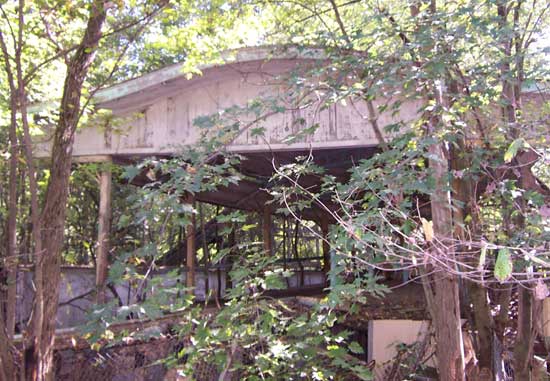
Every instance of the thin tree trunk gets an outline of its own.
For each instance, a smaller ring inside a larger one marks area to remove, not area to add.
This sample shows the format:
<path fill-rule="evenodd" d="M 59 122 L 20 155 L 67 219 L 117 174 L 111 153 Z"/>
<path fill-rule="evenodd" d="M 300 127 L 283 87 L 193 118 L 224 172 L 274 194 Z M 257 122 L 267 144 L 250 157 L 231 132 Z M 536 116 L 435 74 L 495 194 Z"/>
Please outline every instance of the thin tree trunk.
<path fill-rule="evenodd" d="M 8 81 L 10 93 L 10 117 L 9 136 L 10 146 L 9 179 L 8 215 L 6 231 L 7 233 L 7 238 L 6 242 L 7 246 L 5 262 L 7 290 L 6 303 L 2 312 L 5 313 L 6 329 L 8 337 L 12 338 L 15 331 L 15 313 L 16 291 L 17 261 L 18 263 L 17 250 L 17 181 L 18 159 L 17 132 L 17 90 L 6 44 L 3 36 L 0 31 L 0 40 L 1 48 L 5 64 L 5 69 Z"/>
<path fill-rule="evenodd" d="M 484 274 L 480 274 L 479 282 L 464 279 L 469 294 L 468 310 L 471 315 L 477 340 L 475 348 L 478 361 L 477 366 L 478 370 L 476 379 L 489 381 L 493 379 L 493 339 L 494 325 L 488 295 L 488 290 L 482 284 Z M 479 228 L 479 220 L 477 212 L 473 180 L 472 176 L 464 175 L 453 177 L 452 185 L 453 191 L 453 199 L 459 201 L 461 205 L 455 205 L 454 219 L 455 233 L 456 238 L 463 242 L 480 239 Z M 471 165 L 468 157 L 469 153 L 464 136 L 460 136 L 458 143 L 458 148 L 453 148 L 451 156 L 451 168 L 456 171 L 463 171 L 468 169 Z M 465 245 L 459 245 L 461 251 L 468 254 L 467 261 L 472 267 L 476 267 L 480 253 L 479 249 L 472 249 Z M 470 216 L 471 222 L 466 221 L 466 216 Z"/>
<path fill-rule="evenodd" d="M 511 26 L 508 19 L 511 11 L 513 11 L 515 27 L 517 23 L 523 2 L 518 0 L 511 9 L 508 3 L 498 1 L 497 6 L 497 13 L 499 20 L 499 26 L 503 32 L 502 48 L 504 55 L 501 65 L 502 80 L 502 98 L 505 104 L 502 108 L 503 122 L 508 126 L 510 139 L 516 139 L 520 137 L 520 131 L 516 116 L 518 109 L 521 109 L 521 90 L 523 75 L 523 53 L 521 49 L 521 45 L 517 45 L 517 32 L 511 36 L 506 32 Z M 535 333 L 533 321 L 533 302 L 531 292 L 519 284 L 518 291 L 518 320 L 517 333 L 514 348 L 514 375 L 517 380 L 529 380 L 531 376 L 531 359 Z M 524 226 L 525 199 L 520 198 L 514 205 L 518 212 L 514 220 L 515 230 Z M 518 182 L 520 187 L 525 190 L 530 188 L 530 175 L 520 171 Z M 516 166 L 525 170 L 524 166 L 519 165 L 517 156 L 512 163 Z M 513 57 L 517 67 L 513 71 L 511 65 Z M 516 48 L 515 55 L 512 56 L 512 48 L 515 44 Z"/>
<path fill-rule="evenodd" d="M 282 252 L 283 268 L 286 272 L 287 268 L 287 234 L 288 236 L 287 227 L 287 220 L 286 216 L 283 220 L 283 224 L 282 233 L 283 233 L 282 238 Z"/>
<path fill-rule="evenodd" d="M 532 350 L 534 341 L 532 307 L 532 296 L 530 290 L 520 285 L 518 288 L 518 317 L 517 334 L 514 349 L 514 376 L 516 380 L 530 380 L 531 373 L 530 368 L 530 360 L 532 356 Z"/>
<path fill-rule="evenodd" d="M 31 216 L 29 205 L 27 201 L 27 194 L 26 171 L 25 166 L 20 166 L 19 169 L 19 197 L 18 201 L 19 211 L 19 216 L 25 218 L 25 221 L 19 225 L 20 233 L 19 232 L 20 239 L 19 248 L 20 258 L 20 263 L 28 264 L 30 263 L 32 239 L 32 225 L 31 218 L 26 218 Z"/>
<path fill-rule="evenodd" d="M 436 355 L 440 379 L 452 381 L 465 379 L 464 368 L 464 354 L 461 325 L 459 287 L 456 275 L 449 274 L 449 267 L 454 267 L 455 254 L 451 240 L 453 236 L 453 219 L 451 206 L 449 202 L 448 185 L 448 161 L 443 143 L 437 142 L 430 146 L 430 154 L 429 167 L 433 172 L 435 180 L 435 189 L 430 198 L 435 245 L 432 245 L 430 255 L 436 255 L 441 262 L 436 265 L 427 264 L 420 269 L 424 274 L 422 282 L 436 337 Z M 441 107 L 446 98 L 435 86 L 424 90 L 426 99 L 434 99 Z M 437 116 L 431 116 L 428 125 L 427 135 L 436 137 L 435 130 L 437 125 L 440 121 Z M 410 13 L 413 18 L 419 16 L 420 2 L 415 1 L 409 4 Z M 437 5 L 435 0 L 429 3 L 429 13 L 435 18 Z M 410 40 L 400 29 L 398 35 L 406 47 Z M 422 67 L 422 63 L 415 52 L 411 50 L 416 66 Z M 390 17 L 389 21 L 395 25 L 395 20 Z M 432 50 L 428 46 L 424 50 Z M 418 86 L 425 87 L 424 83 Z"/>
<path fill-rule="evenodd" d="M 17 163 L 18 159 L 17 136 L 17 90 L 14 76 L 6 43 L 2 33 L 0 30 L 0 44 L 10 91 L 10 125 L 9 132 L 10 146 L 9 189 L 8 217 L 7 226 L 7 248 L 4 266 L 6 270 L 6 279 L 7 286 L 6 305 L 0 307 L 0 380 L 9 380 L 16 379 L 17 375 L 17 368 L 14 356 L 11 350 L 13 348 L 12 341 L 15 329 L 16 282 L 17 268 L 17 259 L 16 252 L 17 238 L 16 229 L 17 207 Z M 16 65 L 20 65 L 20 46 L 16 46 L 16 53 L 15 55 Z"/>
<path fill-rule="evenodd" d="M 473 320 L 475 325 L 474 330 L 477 334 L 476 356 L 478 360 L 479 376 L 479 380 L 492 380 L 494 372 L 493 369 L 493 340 L 494 324 L 488 299 L 487 290 L 484 286 L 479 283 L 471 281 L 466 281 L 471 305 L 472 305 L 471 312 L 473 316 Z"/>
<path fill-rule="evenodd" d="M 464 359 L 459 298 L 458 280 L 456 276 L 449 274 L 447 268 L 439 269 L 435 266 L 427 265 L 427 272 L 436 272 L 431 276 L 424 276 L 423 284 L 435 332 L 436 346 L 436 353 L 439 375 L 441 380 L 458 381 L 464 380 Z M 448 244 L 452 234 L 452 215 L 450 206 L 448 202 L 448 197 L 446 180 L 447 176 L 447 161 L 441 144 L 435 144 L 430 147 L 431 158 L 428 164 L 433 171 L 436 182 L 436 188 L 431 197 L 431 207 L 435 243 L 431 255 L 438 256 L 442 262 L 453 267 L 454 252 L 452 246 Z"/>
<path fill-rule="evenodd" d="M 3 319 L 0 319 L 0 381 L 12 381 L 17 379 L 17 371 L 16 362 L 14 358 L 12 350 L 11 339 L 7 334 L 6 326 Z"/>
<path fill-rule="evenodd" d="M 15 49 L 15 61 L 17 84 L 17 93 L 20 115 L 21 113 L 21 124 L 23 132 L 23 145 L 29 182 L 30 200 L 31 208 L 30 213 L 32 225 L 33 256 L 36 260 L 42 252 L 41 237 L 41 228 L 40 213 L 38 197 L 38 187 L 36 175 L 36 168 L 33 160 L 32 149 L 32 144 L 29 125 L 27 117 L 26 96 L 26 89 L 23 77 L 23 64 L 22 59 L 23 33 L 25 28 L 24 15 L 24 0 L 19 0 L 18 23 L 18 30 L 17 43 Z M 32 375 L 33 361 L 31 360 L 29 364 L 25 363 L 20 370 L 27 375 Z M 38 314 L 32 314 L 33 320 Z M 26 348 L 28 343 L 26 341 L 23 346 Z M 28 327 L 32 327 L 32 322 L 30 322 Z M 25 354 L 25 360 L 30 358 Z M 29 371 L 25 370 L 29 366 Z M 34 308 L 37 308 L 35 303 Z"/>
<path fill-rule="evenodd" d="M 79 47 L 69 62 L 60 109 L 60 114 L 54 135 L 50 173 L 41 220 L 43 224 L 41 234 L 43 250 L 37 257 L 35 272 L 36 294 L 36 307 L 34 313 L 33 349 L 31 362 L 34 366 L 32 378 L 39 381 L 54 381 L 53 352 L 54 336 L 59 294 L 61 251 L 63 243 L 65 217 L 68 194 L 74 135 L 80 115 L 80 99 L 84 80 L 94 59 L 106 14 L 103 1 L 96 1 L 91 4 L 90 15 L 85 32 Z"/>
<path fill-rule="evenodd" d="M 423 281 L 423 285 L 435 331 L 436 341 L 436 354 L 440 379 L 444 380 L 455 381 L 465 380 L 465 373 L 464 354 L 460 306 L 459 286 L 457 276 L 451 273 L 456 268 L 455 253 L 453 238 L 453 217 L 449 191 L 448 173 L 449 167 L 448 152 L 443 142 L 435 142 L 429 148 L 429 160 L 428 164 L 435 181 L 435 186 L 430 198 L 431 212 L 434 240 L 431 250 L 431 255 L 437 256 L 440 261 L 437 265 L 427 265 L 427 270 L 434 273 Z M 444 93 L 445 81 L 441 84 L 433 83 L 430 95 L 441 108 L 448 107 L 447 95 Z M 436 136 L 436 128 L 443 122 L 438 115 L 428 115 L 427 130 L 428 136 Z M 436 11 L 436 4 L 433 0 L 429 8 L 433 16 Z M 413 9 L 412 14 L 418 11 Z"/>
<path fill-rule="evenodd" d="M 509 318 L 511 296 L 512 292 L 513 286 L 507 284 L 502 285 L 496 285 L 493 294 L 492 300 L 495 305 L 498 306 L 498 312 L 495 316 L 495 334 L 497 338 L 500 342 L 504 342 L 504 336 L 506 328 L 509 324 L 510 316 Z"/>

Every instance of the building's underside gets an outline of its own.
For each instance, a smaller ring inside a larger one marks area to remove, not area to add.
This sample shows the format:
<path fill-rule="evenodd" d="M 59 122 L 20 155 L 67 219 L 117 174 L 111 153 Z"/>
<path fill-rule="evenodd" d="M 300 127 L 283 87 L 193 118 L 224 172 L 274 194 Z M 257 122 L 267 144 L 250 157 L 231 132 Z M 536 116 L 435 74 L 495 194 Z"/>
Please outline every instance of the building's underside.
<path fill-rule="evenodd" d="M 215 191 L 197 193 L 194 197 L 197 201 L 239 210 L 263 212 L 273 199 L 268 192 L 276 185 L 273 179 L 276 170 L 285 165 L 295 163 L 297 158 L 311 157 L 312 162 L 323 169 L 323 174 L 303 175 L 297 180 L 300 186 L 313 192 L 319 191 L 322 176 L 332 176 L 337 182 L 345 183 L 349 178 L 351 168 L 362 160 L 369 158 L 376 152 L 376 147 L 356 147 L 344 149 L 333 148 L 310 150 L 296 150 L 246 153 L 242 154 L 243 158 L 236 170 L 243 177 L 237 184 L 233 184 L 227 187 L 221 187 Z M 324 207 L 328 208 L 332 211 L 336 211 L 339 207 L 331 201 L 331 197 L 327 194 L 322 197 L 323 208 L 316 205 L 301 211 L 301 218 L 319 223 L 324 218 L 332 219 Z M 147 176 L 147 171 L 143 170 L 141 174 L 132 180 L 133 185 L 143 186 L 151 181 Z M 137 159 L 114 157 L 114 161 L 123 164 L 127 164 Z M 277 204 L 273 204 L 271 209 L 278 209 Z M 290 181 L 286 181 L 286 185 L 292 185 Z M 279 185 L 284 182 L 280 180 Z"/>

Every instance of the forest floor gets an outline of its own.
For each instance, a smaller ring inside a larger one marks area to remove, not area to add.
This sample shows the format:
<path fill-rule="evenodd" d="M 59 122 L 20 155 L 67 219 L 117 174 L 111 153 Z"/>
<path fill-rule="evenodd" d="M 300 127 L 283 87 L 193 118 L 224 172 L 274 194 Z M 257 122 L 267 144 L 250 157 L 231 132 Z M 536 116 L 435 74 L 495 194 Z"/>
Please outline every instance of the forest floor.
<path fill-rule="evenodd" d="M 182 314 L 171 314 L 157 320 L 133 320 L 116 324 L 111 327 L 114 332 L 135 331 L 158 333 L 158 337 L 151 340 L 129 340 L 105 347 L 97 352 L 91 348 L 88 342 L 78 334 L 78 330 L 72 329 L 58 330 L 56 337 L 56 360 L 58 379 L 63 381 L 109 379 L 113 377 L 126 376 L 121 379 L 143 380 L 148 379 L 171 379 L 162 366 L 156 366 L 158 360 L 178 350 L 181 340 L 171 334 L 173 328 L 182 318 Z M 385 283 L 393 291 L 381 297 L 367 295 L 366 303 L 358 304 L 353 314 L 346 305 L 337 309 L 345 316 L 344 324 L 359 331 L 367 331 L 368 321 L 375 319 L 390 319 L 423 320 L 429 319 L 425 306 L 424 294 L 421 284 L 413 282 L 401 287 L 397 281 L 389 281 Z M 327 294 L 322 287 L 304 287 L 300 289 L 281 290 L 269 292 L 269 296 L 282 299 L 297 314 L 307 312 L 315 303 L 324 303 Z M 215 314 L 219 308 L 215 302 L 210 302 L 204 309 L 204 314 Z"/>

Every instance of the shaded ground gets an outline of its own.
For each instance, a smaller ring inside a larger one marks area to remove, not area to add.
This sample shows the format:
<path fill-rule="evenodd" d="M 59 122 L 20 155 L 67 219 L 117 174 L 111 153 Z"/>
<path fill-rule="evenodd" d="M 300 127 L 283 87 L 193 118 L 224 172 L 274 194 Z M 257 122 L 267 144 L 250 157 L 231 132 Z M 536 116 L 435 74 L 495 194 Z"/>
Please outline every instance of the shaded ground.
<path fill-rule="evenodd" d="M 59 330 L 56 339 L 56 357 L 57 379 L 62 381 L 83 380 L 156 380 L 177 379 L 174 371 L 167 372 L 164 366 L 157 361 L 179 350 L 182 344 L 181 340 L 171 335 L 173 326 L 177 325 L 182 315 L 173 314 L 154 321 L 130 321 L 112 326 L 114 332 L 139 330 L 143 332 L 152 331 L 157 334 L 157 338 L 146 341 L 135 340 L 106 347 L 98 351 L 91 349 L 88 343 L 79 337 L 75 330 Z M 369 320 L 380 319 L 394 319 L 423 320 L 428 319 L 422 285 L 412 282 L 404 287 L 397 287 L 382 298 L 369 296 L 366 303 L 358 306 L 357 313 L 350 313 L 348 305 L 339 309 L 345 317 L 344 325 L 356 331 L 357 341 L 366 345 L 366 334 Z M 306 288 L 275 291 L 269 293 L 271 297 L 283 298 L 293 308 L 295 313 L 305 312 L 314 304 L 322 301 L 326 296 L 326 292 L 320 287 L 304 287 Z M 217 308 L 214 303 L 205 308 L 205 313 L 215 313 Z M 389 288 L 398 285 L 389 283 Z M 210 369 L 204 369 L 206 374 Z M 204 377 L 205 381 L 211 377 Z"/>

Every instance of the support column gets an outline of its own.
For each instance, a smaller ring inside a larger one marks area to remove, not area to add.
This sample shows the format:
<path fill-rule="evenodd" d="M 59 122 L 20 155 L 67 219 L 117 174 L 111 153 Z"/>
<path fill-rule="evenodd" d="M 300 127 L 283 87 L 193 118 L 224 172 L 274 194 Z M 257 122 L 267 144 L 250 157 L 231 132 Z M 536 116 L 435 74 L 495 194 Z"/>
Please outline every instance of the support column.
<path fill-rule="evenodd" d="M 229 255 L 225 256 L 224 261 L 225 266 L 224 275 L 226 280 L 226 284 L 225 291 L 233 287 L 233 280 L 231 277 L 230 273 L 233 267 L 233 263 L 238 253 L 237 252 L 236 245 L 237 239 L 235 230 L 236 228 L 236 224 L 230 221 L 230 232 L 227 238 L 227 245 L 230 249 Z"/>
<path fill-rule="evenodd" d="M 272 226 L 272 217 L 271 212 L 269 208 L 264 208 L 263 213 L 262 228 L 263 246 L 265 253 L 269 256 L 273 256 L 273 249 Z"/>
<path fill-rule="evenodd" d="M 329 272 L 331 267 L 331 260 L 329 239 L 329 229 L 328 218 L 323 215 L 320 222 L 320 226 L 323 239 L 322 245 L 323 259 L 323 265 L 322 269 L 325 274 Z"/>
<path fill-rule="evenodd" d="M 105 168 L 101 171 L 100 178 L 100 188 L 98 237 L 96 255 L 96 275 L 97 303 L 106 303 L 105 289 L 107 281 L 109 262 L 108 256 L 110 248 L 111 208 L 112 178 L 112 171 L 108 162 Z"/>
<path fill-rule="evenodd" d="M 545 346 L 548 351 L 550 348 L 550 297 L 546 297 L 546 298 L 542 300 L 542 315 L 540 320 L 541 322 L 541 334 L 543 337 Z"/>
<path fill-rule="evenodd" d="M 200 229 L 202 240 L 202 245 L 204 266 L 205 282 L 204 280 L 205 290 L 205 302 L 208 303 L 209 296 L 210 290 L 210 281 L 209 277 L 210 271 L 209 271 L 211 266 L 210 259 L 208 244 L 206 236 L 206 232 L 204 220 L 203 208 L 201 202 L 198 205 L 198 210 L 200 222 Z"/>
<path fill-rule="evenodd" d="M 195 226 L 196 223 L 194 214 L 192 214 L 190 223 L 187 225 L 186 232 L 187 245 L 186 256 L 187 273 L 186 276 L 186 287 L 190 288 L 195 287 L 195 270 L 196 266 L 195 261 L 196 257 Z M 194 204 L 194 197 L 190 196 L 187 201 L 192 207 Z"/>

